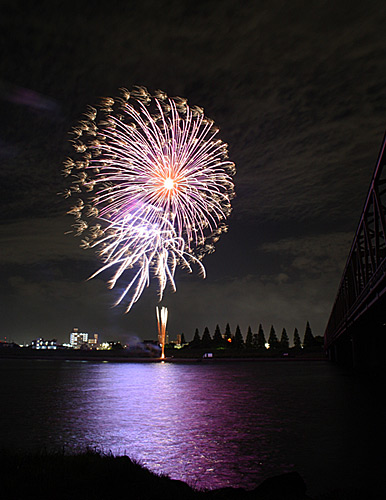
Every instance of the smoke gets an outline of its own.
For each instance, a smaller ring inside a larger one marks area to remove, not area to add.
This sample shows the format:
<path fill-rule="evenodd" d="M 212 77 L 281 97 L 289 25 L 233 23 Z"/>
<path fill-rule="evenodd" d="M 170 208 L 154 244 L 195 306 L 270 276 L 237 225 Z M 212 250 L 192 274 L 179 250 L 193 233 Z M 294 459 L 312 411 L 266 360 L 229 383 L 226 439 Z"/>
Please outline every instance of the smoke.
<path fill-rule="evenodd" d="M 133 352 L 144 353 L 153 355 L 160 356 L 161 352 L 161 348 L 158 343 L 156 343 L 153 341 L 140 339 L 139 337 L 133 334 L 127 335 L 124 342 L 129 352 Z"/>

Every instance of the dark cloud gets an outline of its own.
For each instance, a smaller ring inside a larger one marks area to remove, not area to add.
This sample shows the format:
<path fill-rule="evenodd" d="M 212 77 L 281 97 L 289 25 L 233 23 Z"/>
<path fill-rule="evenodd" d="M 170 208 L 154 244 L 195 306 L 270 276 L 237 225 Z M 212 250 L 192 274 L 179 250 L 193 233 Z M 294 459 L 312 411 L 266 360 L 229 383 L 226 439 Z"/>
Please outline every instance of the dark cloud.
<path fill-rule="evenodd" d="M 4 244 L 0 258 L 0 264 L 10 265 L 9 264 L 29 265 L 50 260 L 54 261 L 67 259 L 71 258 L 76 259 L 84 258 L 86 254 L 80 248 L 78 244 L 79 240 L 67 234 L 71 232 L 72 217 L 68 217 L 52 218 L 23 219 L 15 221 L 8 224 L 0 225 L 0 239 Z"/>

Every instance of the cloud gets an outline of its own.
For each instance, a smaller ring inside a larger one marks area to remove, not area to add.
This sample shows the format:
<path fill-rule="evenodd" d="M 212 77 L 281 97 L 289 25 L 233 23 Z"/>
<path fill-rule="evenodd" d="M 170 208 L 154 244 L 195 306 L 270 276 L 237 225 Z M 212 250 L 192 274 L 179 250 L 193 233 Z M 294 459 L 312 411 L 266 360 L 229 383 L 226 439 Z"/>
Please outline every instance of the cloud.
<path fill-rule="evenodd" d="M 315 334 L 323 334 L 326 323 L 330 313 L 335 293 L 335 284 L 330 281 L 328 276 L 319 276 L 307 281 L 292 281 L 277 279 L 266 280 L 262 276 L 251 275 L 218 283 L 205 282 L 200 284 L 191 282 L 182 284 L 175 295 L 165 297 L 164 303 L 169 307 L 169 331 L 175 333 L 183 331 L 188 339 L 193 335 L 194 328 L 198 327 L 201 333 L 206 325 L 213 334 L 217 322 L 223 330 L 227 322 L 231 323 L 232 331 L 239 324 L 245 336 L 248 326 L 252 327 L 253 331 L 257 331 L 259 323 L 263 324 L 266 332 L 272 323 L 278 332 L 284 327 L 292 334 L 295 327 L 302 331 L 307 321 L 310 320 Z M 178 324 L 179 330 L 175 329 Z"/>
<path fill-rule="evenodd" d="M 170 333 L 193 334 L 195 328 L 228 322 L 256 328 L 259 322 L 290 330 L 310 319 L 316 332 L 321 333 L 326 323 L 357 223 L 383 135 L 386 104 L 384 97 L 384 29 L 386 14 L 381 1 L 368 4 L 353 2 L 349 10 L 340 2 L 321 2 L 311 7 L 302 1 L 258 3 L 227 0 L 191 7 L 190 2 L 172 1 L 166 10 L 161 2 L 139 2 L 134 10 L 129 3 L 113 2 L 110 10 L 97 7 L 83 11 L 80 5 L 76 15 L 66 3 L 59 12 L 46 2 L 38 9 L 25 5 L 9 2 L 4 14 L 2 35 L 12 49 L 1 61 L 2 74 L 7 75 L 10 87 L 30 89 L 20 97 L 25 105 L 3 100 L 2 154 L 0 212 L 3 219 L 11 216 L 14 220 L 0 226 L 1 262 L 5 271 L 3 283 L 11 276 L 12 297 L 5 294 L 8 306 L 4 325 L 16 330 L 34 322 L 58 330 L 64 328 L 66 317 L 82 317 L 90 328 L 110 329 L 109 316 L 120 333 L 129 330 L 141 337 L 155 337 L 154 308 L 157 300 L 153 289 L 147 290 L 128 317 L 110 306 L 117 291 L 106 291 L 102 281 L 83 282 L 98 265 L 92 252 L 79 250 L 79 240 L 65 234 L 72 222 L 69 218 L 47 217 L 58 212 L 61 162 L 70 152 L 67 132 L 89 104 L 95 104 L 99 96 L 116 94 L 118 87 L 139 84 L 189 98 L 189 103 L 201 105 L 220 128 L 220 137 L 229 143 L 230 159 L 237 164 L 236 193 L 230 231 L 219 243 L 217 253 L 207 257 L 208 279 L 177 279 L 178 293 L 164 297 L 170 308 Z M 63 111 L 63 121 L 53 122 L 35 107 L 49 108 L 54 104 Z M 50 322 L 45 321 L 44 300 L 51 298 L 65 314 L 55 319 L 53 305 L 49 311 Z M 24 323 L 20 312 L 29 310 Z"/>
<path fill-rule="evenodd" d="M 209 261 L 208 278 L 204 281 L 194 274 L 187 276 L 181 272 L 177 278 L 177 293 L 173 294 L 167 291 L 163 303 L 170 307 L 170 337 L 183 331 L 188 339 L 196 327 L 202 329 L 207 325 L 212 331 L 218 322 L 223 326 L 229 321 L 234 328 L 239 323 L 245 333 L 250 324 L 255 330 L 261 321 L 266 329 L 273 323 L 277 329 L 285 326 L 290 333 L 296 325 L 300 331 L 307 320 L 311 320 L 315 332 L 322 333 L 331 309 L 352 237 L 352 233 L 338 232 L 318 235 L 286 238 L 270 242 L 264 242 L 256 249 L 259 266 L 246 266 L 239 269 L 236 275 L 211 270 L 212 264 L 217 264 L 215 256 Z M 71 317 L 73 323 L 79 318 L 87 318 L 85 322 L 96 331 L 110 330 L 112 318 L 114 322 L 113 330 L 118 336 L 129 332 L 144 338 L 152 338 L 155 331 L 154 309 L 157 304 L 157 293 L 154 281 L 128 315 L 124 315 L 124 307 L 111 308 L 119 294 L 120 284 L 113 290 L 108 290 L 103 278 L 85 281 L 95 264 L 92 252 L 83 251 L 78 248 L 78 240 L 69 235 L 64 235 L 69 218 L 41 219 L 14 223 L 3 232 L 4 226 L 0 226 L 0 240 L 5 251 L 0 255 L 3 264 L 20 266 L 13 271 L 11 265 L 5 301 L 10 304 L 4 326 L 10 320 L 16 329 L 22 330 L 22 325 L 36 325 L 46 317 L 45 322 L 60 339 L 61 323 Z M 23 316 L 18 317 L 15 308 L 16 304 L 23 309 Z M 53 270 L 48 266 L 48 262 L 54 262 Z"/>
<path fill-rule="evenodd" d="M 28 265 L 41 262 L 69 259 L 92 259 L 92 252 L 84 252 L 79 248 L 80 238 L 76 238 L 71 234 L 64 234 L 71 230 L 71 225 L 73 221 L 70 217 L 58 217 L 56 218 L 34 218 L 15 221 L 5 224 L 0 225 L 0 242 L 2 249 L 0 256 L 0 264 L 15 264 Z"/>
<path fill-rule="evenodd" d="M 104 332 L 106 336 L 112 335 L 111 323 L 115 313 L 110 311 L 111 305 L 109 301 L 108 291 L 102 280 L 95 280 L 91 281 L 67 279 L 37 275 L 19 274 L 13 273 L 6 281 L 2 283 L 1 300 L 4 310 L 0 332 L 0 336 L 6 336 L 20 342 L 30 341 L 38 336 L 49 338 L 56 338 L 62 342 L 67 341 L 69 333 L 74 326 L 82 327 L 91 332 Z M 118 324 L 115 328 L 115 333 L 122 333 Z"/>
<path fill-rule="evenodd" d="M 385 110 L 383 61 L 385 54 L 383 37 L 384 16 L 381 2 L 374 2 L 371 8 L 354 2 L 349 14 L 338 4 L 321 3 L 310 8 L 302 2 L 274 2 L 258 7 L 252 2 L 239 3 L 227 0 L 218 8 L 215 2 L 192 9 L 188 2 L 172 2 L 169 10 L 155 3 L 139 4 L 133 10 L 129 5 L 109 10 L 95 8 L 84 24 L 82 9 L 75 17 L 71 9 L 63 8 L 60 15 L 47 4 L 38 12 L 26 11 L 24 16 L 15 16 L 6 27 L 9 38 L 19 37 L 34 55 L 17 66 L 16 80 L 22 70 L 32 92 L 47 96 L 62 96 L 54 99 L 76 119 L 85 109 L 85 103 L 94 104 L 97 96 L 117 92 L 118 87 L 141 83 L 153 90 L 160 87 L 172 95 L 182 93 L 191 103 L 202 106 L 221 129 L 221 137 L 230 144 L 231 159 L 237 164 L 235 211 L 233 217 L 238 220 L 248 217 L 251 221 L 306 220 L 337 220 L 341 224 L 354 224 L 364 200 L 384 130 Z M 19 196 L 7 202 L 17 214 L 25 207 L 47 210 L 54 195 L 45 179 L 52 168 L 47 163 L 47 152 L 61 164 L 57 150 L 67 143 L 66 128 L 43 128 L 48 137 L 32 149 L 40 123 L 30 126 L 28 121 L 23 139 L 24 151 L 9 167 L 27 175 L 29 187 L 36 185 L 32 197 L 23 195 L 23 182 L 17 183 Z M 24 23 L 39 27 L 39 36 L 31 39 Z M 15 67 L 5 58 L 3 72 L 11 78 Z M 23 115 L 15 122 L 16 130 L 26 121 Z M 101 41 L 90 50 L 89 39 Z M 47 78 L 46 66 L 56 78 Z M 73 125 L 67 116 L 67 131 Z M 63 46 L 71 48 L 63 55 Z M 50 183 L 58 182 L 51 174 Z M 18 115 L 14 109 L 11 118 Z"/>
<path fill-rule="evenodd" d="M 285 272 L 293 278 L 298 277 L 302 279 L 318 275 L 336 276 L 343 272 L 344 266 L 348 256 L 353 235 L 351 232 L 336 232 L 296 238 L 291 237 L 267 243 L 261 244 L 261 249 L 268 254 L 279 254 L 282 258 L 282 264 L 283 272 Z"/>

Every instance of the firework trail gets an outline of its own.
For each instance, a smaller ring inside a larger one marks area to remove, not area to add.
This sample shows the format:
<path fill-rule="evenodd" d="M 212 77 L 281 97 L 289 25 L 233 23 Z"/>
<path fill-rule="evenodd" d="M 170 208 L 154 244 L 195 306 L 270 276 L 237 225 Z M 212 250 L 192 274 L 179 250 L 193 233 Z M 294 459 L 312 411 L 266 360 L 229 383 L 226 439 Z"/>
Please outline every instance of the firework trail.
<path fill-rule="evenodd" d="M 161 359 L 165 359 L 165 346 L 166 332 L 166 328 L 168 317 L 168 309 L 162 306 L 160 310 L 157 306 L 156 308 L 157 325 L 158 331 L 158 340 L 161 346 Z"/>
<path fill-rule="evenodd" d="M 124 274 L 129 277 L 117 305 L 126 297 L 129 311 L 154 276 L 159 284 L 160 300 L 168 282 L 175 292 L 174 276 L 177 266 L 185 267 L 190 273 L 195 263 L 204 277 L 206 272 L 201 261 L 204 255 L 214 251 L 214 244 L 226 229 L 225 221 L 231 210 L 231 200 L 234 196 L 233 176 L 235 172 L 235 165 L 227 160 L 227 144 L 216 138 L 217 131 L 212 120 L 205 117 L 202 109 L 196 106 L 189 107 L 186 100 L 181 98 L 168 98 L 164 92 L 157 90 L 153 96 L 144 87 L 134 87 L 130 92 L 122 88 L 120 97 L 103 99 L 99 110 L 90 107 L 83 120 L 73 129 L 76 157 L 65 162 L 64 175 L 72 179 L 64 195 L 76 199 L 68 213 L 75 215 L 74 233 L 83 236 L 81 247 L 96 249 L 103 262 L 102 266 L 91 278 L 113 267 L 109 285 L 111 289 Z"/>

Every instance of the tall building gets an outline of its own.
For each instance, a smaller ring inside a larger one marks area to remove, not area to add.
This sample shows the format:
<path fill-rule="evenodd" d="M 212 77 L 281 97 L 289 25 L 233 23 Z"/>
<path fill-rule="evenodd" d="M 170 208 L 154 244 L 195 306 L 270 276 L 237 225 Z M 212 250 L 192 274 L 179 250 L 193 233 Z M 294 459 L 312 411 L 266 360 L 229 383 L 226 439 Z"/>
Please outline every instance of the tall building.
<path fill-rule="evenodd" d="M 70 334 L 70 346 L 75 349 L 80 349 L 81 347 L 86 348 L 96 348 L 98 344 L 99 338 L 99 334 L 90 334 L 83 332 L 79 332 L 79 328 L 73 328 L 73 330 Z"/>
<path fill-rule="evenodd" d="M 73 330 L 70 334 L 70 343 L 71 347 L 75 348 L 79 348 L 83 345 L 88 343 L 88 333 L 79 332 L 79 328 L 73 328 Z"/>

